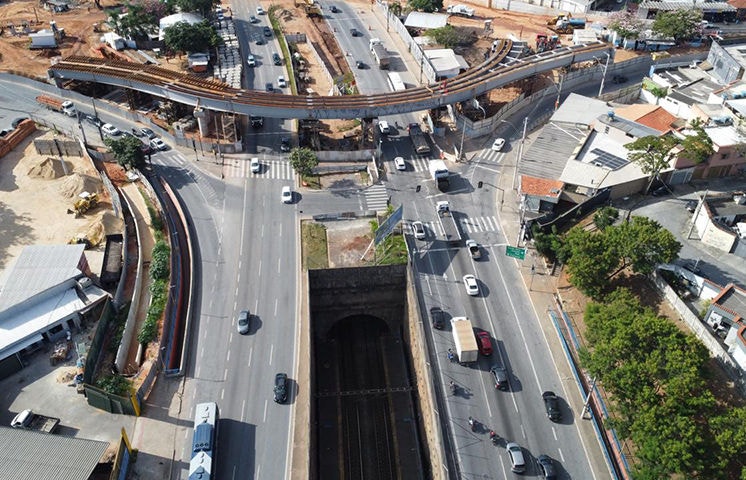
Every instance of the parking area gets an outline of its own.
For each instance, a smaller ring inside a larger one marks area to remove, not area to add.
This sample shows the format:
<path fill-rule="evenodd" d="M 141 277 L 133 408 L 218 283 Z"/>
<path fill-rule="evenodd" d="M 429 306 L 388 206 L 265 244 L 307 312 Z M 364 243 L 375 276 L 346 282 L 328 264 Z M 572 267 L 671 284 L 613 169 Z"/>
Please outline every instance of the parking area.
<path fill-rule="evenodd" d="M 28 408 L 40 414 L 60 418 L 61 422 L 56 434 L 61 435 L 109 442 L 113 446 L 119 439 L 121 427 L 125 428 L 130 436 L 134 433 L 135 416 L 113 415 L 88 405 L 84 395 L 78 394 L 75 387 L 71 386 L 76 370 L 77 354 L 73 350 L 65 361 L 52 366 L 49 359 L 51 351 L 40 350 L 25 359 L 28 363 L 24 369 L 0 381 L 0 425 L 8 426 L 16 414 Z M 88 326 L 86 330 L 76 332 L 72 337 L 73 344 L 80 343 L 89 344 L 94 331 L 92 326 Z"/>
<path fill-rule="evenodd" d="M 615 201 L 614 206 L 620 209 L 631 210 L 633 215 L 646 216 L 656 221 L 673 233 L 682 246 L 677 263 L 683 265 L 688 262 L 696 262 L 702 276 L 722 286 L 732 282 L 740 286 L 746 286 L 746 259 L 711 247 L 701 242 L 695 229 L 689 234 L 692 224 L 693 214 L 686 209 L 687 201 L 697 199 L 707 191 L 709 196 L 743 189 L 743 178 L 710 180 L 706 182 L 697 182 L 690 185 L 675 185 L 673 195 L 659 197 L 647 196 L 643 197 L 637 196 L 624 201 Z"/>

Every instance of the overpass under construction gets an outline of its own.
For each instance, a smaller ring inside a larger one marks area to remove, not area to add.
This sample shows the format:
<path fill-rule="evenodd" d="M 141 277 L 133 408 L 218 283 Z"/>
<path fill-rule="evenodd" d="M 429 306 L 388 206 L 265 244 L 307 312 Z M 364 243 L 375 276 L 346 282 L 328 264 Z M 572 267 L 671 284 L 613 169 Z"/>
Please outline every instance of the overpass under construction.
<path fill-rule="evenodd" d="M 518 59 L 507 58 L 513 43 L 503 39 L 490 59 L 456 77 L 442 82 L 398 92 L 371 95 L 311 96 L 286 95 L 253 90 L 235 89 L 219 81 L 209 80 L 156 67 L 128 62 L 76 56 L 68 57 L 49 68 L 49 75 L 61 89 L 65 82 L 73 80 L 99 83 L 136 90 L 177 102 L 209 110 L 227 112 L 235 114 L 280 118 L 317 119 L 338 119 L 367 118 L 427 110 L 469 100 L 489 91 L 543 72 L 601 58 L 606 54 L 613 58 L 614 51 L 611 45 L 599 42 L 564 47 Z"/>

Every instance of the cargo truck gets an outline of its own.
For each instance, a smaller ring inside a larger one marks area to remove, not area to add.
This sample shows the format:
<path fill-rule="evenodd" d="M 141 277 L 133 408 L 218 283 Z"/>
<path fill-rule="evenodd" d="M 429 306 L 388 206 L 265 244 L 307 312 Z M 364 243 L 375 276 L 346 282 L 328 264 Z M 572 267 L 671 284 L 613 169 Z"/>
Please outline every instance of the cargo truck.
<path fill-rule="evenodd" d="M 451 174 L 443 160 L 429 160 L 428 166 L 431 176 L 435 182 L 437 187 L 441 192 L 445 192 L 448 190 L 450 182 L 449 178 Z"/>
<path fill-rule="evenodd" d="M 466 241 L 466 245 L 469 251 L 472 258 L 476 260 L 481 258 L 481 250 L 479 245 L 475 240 L 471 239 L 470 239 Z"/>
<path fill-rule="evenodd" d="M 427 139 L 421 129 L 418 123 L 410 123 L 408 126 L 408 130 L 410 139 L 413 145 L 414 149 L 417 154 L 427 154 L 431 152 Z"/>
<path fill-rule="evenodd" d="M 478 357 L 478 349 L 471 321 L 466 317 L 455 317 L 451 319 L 451 324 L 456 351 L 459 363 L 463 365 L 476 362 Z"/>
<path fill-rule="evenodd" d="M 462 239 L 460 233 L 456 220 L 453 216 L 452 212 L 450 209 L 449 202 L 445 201 L 441 201 L 436 204 L 438 218 L 445 236 L 445 241 L 452 245 L 459 245 Z"/>
<path fill-rule="evenodd" d="M 452 5 L 447 8 L 447 13 L 461 15 L 471 17 L 474 15 L 475 11 L 473 8 L 468 7 L 464 5 Z"/>
<path fill-rule="evenodd" d="M 26 409 L 14 417 L 11 423 L 11 427 L 28 430 L 38 431 L 46 433 L 54 433 L 60 422 L 59 418 L 50 417 L 42 415 L 36 414 L 30 409 Z"/>
<path fill-rule="evenodd" d="M 389 68 L 390 61 L 390 57 L 386 49 L 379 38 L 373 38 L 369 40 L 369 47 L 372 54 L 377 64 L 380 69 L 384 70 Z"/>
<path fill-rule="evenodd" d="M 40 104 L 52 110 L 57 112 L 62 113 L 68 116 L 73 117 L 77 116 L 77 111 L 74 105 L 71 101 L 64 101 L 51 96 L 45 95 L 41 95 L 36 97 L 36 101 Z"/>

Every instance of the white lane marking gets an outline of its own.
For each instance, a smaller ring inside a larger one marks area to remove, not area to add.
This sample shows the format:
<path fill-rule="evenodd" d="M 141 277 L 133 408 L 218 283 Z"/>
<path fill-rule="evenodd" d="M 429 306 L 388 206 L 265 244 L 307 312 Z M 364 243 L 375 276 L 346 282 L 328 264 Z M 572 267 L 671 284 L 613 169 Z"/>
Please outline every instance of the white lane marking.
<path fill-rule="evenodd" d="M 241 415 L 241 422 L 244 422 L 245 420 L 245 410 L 246 402 L 245 398 L 242 402 Z"/>
<path fill-rule="evenodd" d="M 274 315 L 276 318 L 277 314 L 279 301 L 280 300 L 276 298 L 275 300 L 274 311 Z"/>
<path fill-rule="evenodd" d="M 269 365 L 272 365 L 273 353 L 273 349 L 274 345 L 272 344 L 271 344 L 269 360 Z"/>
<path fill-rule="evenodd" d="M 266 399 L 265 398 L 264 407 L 263 418 L 263 422 L 266 422 L 267 415 L 268 403 Z"/>
<path fill-rule="evenodd" d="M 224 376 L 223 381 L 226 381 L 227 379 L 228 372 L 228 368 L 225 368 L 224 372 Z"/>
<path fill-rule="evenodd" d="M 226 363 L 229 363 L 230 359 L 230 350 L 229 348 L 227 352 Z"/>
<path fill-rule="evenodd" d="M 252 358 L 253 348 L 250 348 L 249 351 L 249 356 L 248 360 L 247 367 L 250 367 L 251 365 Z"/>
<path fill-rule="evenodd" d="M 277 272 L 280 273 L 281 271 L 281 258 L 283 257 L 278 257 Z"/>
<path fill-rule="evenodd" d="M 559 456 L 563 464 L 564 462 L 565 464 L 565 459 L 562 451 L 561 448 L 558 448 L 558 450 Z"/>
<path fill-rule="evenodd" d="M 262 265 L 262 261 L 260 258 L 259 263 L 257 275 L 258 278 L 261 278 Z"/>
<path fill-rule="evenodd" d="M 225 390 L 224 388 L 222 389 L 221 390 L 221 400 L 225 399 L 224 398 Z"/>

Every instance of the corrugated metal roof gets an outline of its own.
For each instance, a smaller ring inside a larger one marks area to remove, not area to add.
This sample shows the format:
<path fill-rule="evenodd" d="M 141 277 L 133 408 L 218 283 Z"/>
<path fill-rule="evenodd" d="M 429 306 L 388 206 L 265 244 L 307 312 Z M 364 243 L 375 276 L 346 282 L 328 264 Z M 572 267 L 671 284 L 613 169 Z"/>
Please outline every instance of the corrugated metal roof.
<path fill-rule="evenodd" d="M 639 4 L 639 9 L 673 11 L 673 10 L 694 9 L 701 10 L 707 12 L 735 12 L 737 9 L 725 2 L 698 2 L 695 0 L 680 0 L 676 1 L 644 1 Z"/>
<path fill-rule="evenodd" d="M 0 292 L 0 312 L 5 310 L 39 293 L 73 278 L 80 276 L 82 272 L 77 268 L 84 251 L 84 245 L 32 245 L 24 248 L 13 267 L 9 270 L 3 286 Z"/>
<path fill-rule="evenodd" d="M 404 23 L 406 27 L 429 29 L 441 28 L 447 25 L 448 15 L 444 14 L 419 12 L 410 12 Z"/>
<path fill-rule="evenodd" d="M 552 122 L 544 126 L 538 136 L 524 152 L 519 165 L 519 174 L 538 178 L 551 179 L 559 179 L 566 164 L 573 152 L 585 137 L 587 133 L 587 126 L 560 125 Z"/>
<path fill-rule="evenodd" d="M 7 472 L 2 477 L 17 480 L 87 480 L 109 446 L 107 442 L 75 438 L 51 434 L 0 427 L 0 472 Z"/>

